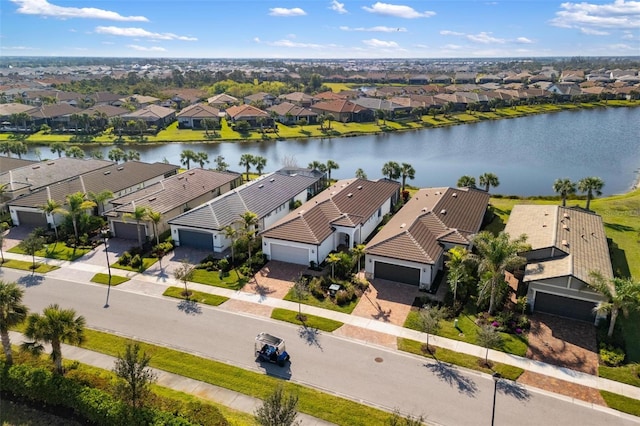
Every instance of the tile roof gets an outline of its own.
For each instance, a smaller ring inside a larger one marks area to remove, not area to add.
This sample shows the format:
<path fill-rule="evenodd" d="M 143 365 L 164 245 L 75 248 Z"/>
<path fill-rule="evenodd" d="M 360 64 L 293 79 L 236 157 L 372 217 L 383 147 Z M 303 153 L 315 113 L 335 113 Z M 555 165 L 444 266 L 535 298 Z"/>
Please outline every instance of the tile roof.
<path fill-rule="evenodd" d="M 176 172 L 180 166 L 157 162 L 152 164 L 134 161 L 121 164 L 106 162 L 108 166 L 74 176 L 61 182 L 53 182 L 39 190 L 11 201 L 9 205 L 36 208 L 45 204 L 47 200 L 52 199 L 62 203 L 67 195 L 79 192 L 87 193 L 91 192 L 98 193 L 108 189 L 116 194 L 121 191 L 159 176 L 164 176 Z"/>
<path fill-rule="evenodd" d="M 262 236 L 276 239 L 313 244 L 319 244 L 334 232 L 332 226 L 339 226 L 354 227 L 367 221 L 390 198 L 399 191 L 399 184 L 388 180 L 373 181 L 362 179 L 349 179 L 339 181 L 283 218 L 271 227 L 263 232 Z"/>
<path fill-rule="evenodd" d="M 164 214 L 174 209 L 208 193 L 212 193 L 211 199 L 217 196 L 216 190 L 242 176 L 237 173 L 225 172 L 203 169 L 193 169 L 167 178 L 162 181 L 121 197 L 112 200 L 111 204 L 115 206 L 113 212 L 130 213 L 134 211 L 136 207 L 147 207 Z"/>
<path fill-rule="evenodd" d="M 183 117 L 206 118 L 219 118 L 220 109 L 204 104 L 193 104 L 182 109 L 177 115 L 177 117 Z"/>
<path fill-rule="evenodd" d="M 167 117 L 173 114 L 175 114 L 175 110 L 157 105 L 148 105 L 143 108 L 129 113 L 122 116 L 123 118 L 128 119 L 134 119 L 146 117 L 150 118 L 159 119 Z"/>
<path fill-rule="evenodd" d="M 0 173 L 3 173 L 15 169 L 37 163 L 37 161 L 16 158 L 3 156 L 0 156 Z"/>
<path fill-rule="evenodd" d="M 7 103 L 5 104 L 0 104 L 0 116 L 10 116 L 14 114 L 25 112 L 33 109 L 33 106 L 19 103 Z"/>
<path fill-rule="evenodd" d="M 317 116 L 317 114 L 309 109 L 287 102 L 282 102 L 282 103 L 275 105 L 271 107 L 267 108 L 267 111 L 272 111 L 276 113 L 281 116 L 285 116 L 290 113 L 292 117 L 309 116 Z"/>
<path fill-rule="evenodd" d="M 299 194 L 316 183 L 322 177 L 314 176 L 310 173 L 300 173 L 288 174 L 282 171 L 277 171 L 260 177 L 220 196 L 167 222 L 172 225 L 190 226 L 194 228 L 219 230 L 239 220 L 240 215 L 248 211 L 255 212 L 260 220 L 280 206 L 287 203 Z"/>
<path fill-rule="evenodd" d="M 319 102 L 311 106 L 312 109 L 337 113 L 356 112 L 356 113 L 368 109 L 350 101 L 343 99 Z"/>
<path fill-rule="evenodd" d="M 248 104 L 244 104 L 239 106 L 232 106 L 226 109 L 226 114 L 235 120 L 243 119 L 241 118 L 245 117 L 269 117 L 268 113 L 260 109 Z"/>
<path fill-rule="evenodd" d="M 120 116 L 129 113 L 130 111 L 124 108 L 114 106 L 106 104 L 98 105 L 86 109 L 81 112 L 88 114 L 92 116 L 96 113 L 104 113 L 107 117 L 112 118 L 110 117 Z"/>
<path fill-rule="evenodd" d="M 556 258 L 528 264 L 525 271 L 525 281 L 530 281 L 572 275 L 585 282 L 589 282 L 589 273 L 595 270 L 600 271 L 605 278 L 612 278 L 613 274 L 607 241 L 602 218 L 598 215 L 580 210 L 548 205 L 515 205 L 512 211 L 504 231 L 515 237 L 525 233 L 528 237 L 527 241 L 531 246 L 533 250 L 556 247 Z"/>
<path fill-rule="evenodd" d="M 46 105 L 39 107 L 26 111 L 32 118 L 42 118 L 44 119 L 58 117 L 68 115 L 81 113 L 81 109 L 65 103 L 57 104 Z"/>
<path fill-rule="evenodd" d="M 402 260 L 431 264 L 435 263 L 444 252 L 443 243 L 462 245 L 469 245 L 471 236 L 479 231 L 488 205 L 490 195 L 484 191 L 467 188 L 428 188 L 419 190 L 367 245 L 365 251 L 369 254 Z"/>

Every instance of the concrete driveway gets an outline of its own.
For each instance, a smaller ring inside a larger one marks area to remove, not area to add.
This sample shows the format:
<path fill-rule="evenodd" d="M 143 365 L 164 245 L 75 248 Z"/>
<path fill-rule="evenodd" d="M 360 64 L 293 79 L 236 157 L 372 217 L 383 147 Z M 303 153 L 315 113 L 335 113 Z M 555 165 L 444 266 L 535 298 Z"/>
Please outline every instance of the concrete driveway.
<path fill-rule="evenodd" d="M 363 295 L 357 305 L 352 314 L 385 322 L 401 326 L 403 325 L 416 297 L 419 295 L 418 287 L 410 285 L 379 279 L 372 279 L 370 283 L 369 287 Z"/>

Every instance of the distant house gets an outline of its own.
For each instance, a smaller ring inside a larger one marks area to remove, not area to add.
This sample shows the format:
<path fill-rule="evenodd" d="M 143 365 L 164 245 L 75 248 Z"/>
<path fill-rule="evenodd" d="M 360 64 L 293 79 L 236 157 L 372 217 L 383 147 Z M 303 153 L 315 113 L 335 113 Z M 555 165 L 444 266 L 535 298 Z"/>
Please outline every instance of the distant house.
<path fill-rule="evenodd" d="M 238 99 L 232 96 L 223 93 L 221 94 L 215 95 L 207 99 L 208 105 L 219 109 L 224 111 L 228 107 L 232 105 L 236 105 L 240 102 Z"/>
<path fill-rule="evenodd" d="M 414 285 L 426 290 L 430 290 L 438 272 L 444 268 L 445 254 L 451 247 L 462 246 L 471 249 L 472 237 L 480 230 L 487 208 L 490 196 L 487 192 L 468 188 L 428 188 L 419 190 L 368 243 L 365 249 L 365 270 L 368 275 L 377 278 Z"/>
<path fill-rule="evenodd" d="M 189 106 L 188 106 L 182 110 L 176 115 L 178 122 L 180 128 L 203 129 L 204 127 L 202 123 L 205 119 L 213 120 L 217 126 L 220 122 L 220 109 L 204 104 L 194 104 Z"/>
<path fill-rule="evenodd" d="M 25 112 L 31 117 L 31 124 L 36 127 L 40 127 L 42 124 L 46 124 L 53 129 L 56 129 L 70 126 L 72 115 L 81 113 L 80 109 L 74 106 L 67 104 L 50 104 L 32 109 Z"/>
<path fill-rule="evenodd" d="M 316 124 L 318 114 L 307 108 L 287 102 L 283 102 L 266 109 L 268 112 L 277 114 L 276 120 L 284 124 L 298 124 L 302 119 L 306 120 L 307 124 Z"/>
<path fill-rule="evenodd" d="M 110 104 L 117 106 L 122 106 L 126 104 L 132 105 L 138 109 L 152 105 L 156 105 L 160 103 L 160 99 L 152 96 L 148 96 L 144 95 L 135 94 L 127 97 L 122 97 L 117 101 Z"/>
<path fill-rule="evenodd" d="M 411 108 L 405 105 L 396 103 L 390 100 L 366 97 L 361 97 L 352 101 L 355 104 L 376 112 L 379 111 L 384 111 L 386 119 L 392 119 L 400 117 L 408 117 L 411 112 Z"/>
<path fill-rule="evenodd" d="M 342 246 L 346 249 L 351 249 L 357 244 L 363 243 L 382 221 L 384 216 L 390 212 L 399 198 L 400 184 L 387 180 L 371 181 L 363 179 L 351 179 L 339 181 L 262 232 L 263 252 L 268 259 L 298 264 L 307 265 L 311 262 L 321 264 L 330 253 Z"/>
<path fill-rule="evenodd" d="M 227 108 L 225 112 L 227 119 L 231 124 L 235 124 L 241 121 L 247 121 L 251 127 L 269 126 L 273 126 L 273 120 L 269 113 L 254 106 L 245 104 L 246 105 L 232 106 Z"/>
<path fill-rule="evenodd" d="M 262 92 L 246 96 L 243 98 L 244 104 L 260 104 L 264 107 L 269 107 L 275 104 L 278 99 L 274 96 L 268 93 Z"/>
<path fill-rule="evenodd" d="M 284 94 L 279 96 L 278 98 L 282 103 L 282 101 L 287 102 L 303 107 L 307 107 L 311 106 L 314 102 L 314 97 L 305 93 L 301 92 L 292 92 L 294 93 Z"/>
<path fill-rule="evenodd" d="M 144 121 L 148 127 L 155 126 L 159 129 L 163 128 L 170 124 L 176 120 L 176 111 L 170 108 L 163 107 L 158 105 L 149 105 L 141 109 L 122 115 L 123 120 L 128 121 L 132 120 L 135 121 Z"/>
<path fill-rule="evenodd" d="M 570 100 L 574 96 L 578 96 L 583 94 L 582 90 L 577 84 L 573 83 L 556 83 L 547 88 L 548 92 L 556 95 L 562 100 Z"/>
<path fill-rule="evenodd" d="M 315 103 L 311 106 L 311 110 L 320 115 L 332 115 L 336 121 L 345 122 L 369 122 L 374 121 L 374 111 L 347 100 L 334 100 Z"/>
<path fill-rule="evenodd" d="M 574 319 L 592 322 L 596 319 L 593 307 L 604 298 L 588 286 L 590 272 L 597 271 L 606 279 L 613 279 L 613 274 L 607 241 L 602 218 L 598 215 L 580 210 L 548 205 L 516 205 L 512 210 L 504 231 L 514 238 L 524 234 L 528 237 L 527 241 L 531 246 L 531 251 L 521 254 L 528 259 L 524 274 L 521 280 L 512 284 L 518 295 L 525 295 L 532 310 Z"/>

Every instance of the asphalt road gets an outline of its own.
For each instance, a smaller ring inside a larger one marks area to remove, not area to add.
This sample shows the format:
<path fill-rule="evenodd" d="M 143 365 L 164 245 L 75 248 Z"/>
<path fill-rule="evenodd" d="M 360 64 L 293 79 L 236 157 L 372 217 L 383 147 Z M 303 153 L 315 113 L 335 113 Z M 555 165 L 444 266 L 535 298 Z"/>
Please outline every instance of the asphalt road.
<path fill-rule="evenodd" d="M 492 377 L 436 363 L 417 356 L 351 341 L 325 333 L 318 333 L 288 324 L 200 305 L 192 305 L 176 300 L 138 294 L 111 287 L 109 308 L 104 308 L 106 288 L 100 285 L 73 282 L 73 270 L 65 280 L 27 275 L 18 271 L 0 268 L 0 279 L 20 282 L 26 287 L 25 302 L 34 313 L 56 302 L 65 308 L 73 308 L 86 318 L 89 327 L 119 334 L 194 353 L 244 368 L 277 376 L 388 410 L 397 409 L 406 414 L 422 415 L 430 422 L 445 425 L 490 425 L 494 386 Z M 639 425 L 640 418 L 614 414 L 607 410 L 529 389 L 506 380 L 498 383 L 496 403 L 495 425 Z M 253 351 L 254 338 L 262 330 L 284 338 L 292 360 L 290 367 L 281 368 L 272 364 L 262 365 L 256 363 Z"/>

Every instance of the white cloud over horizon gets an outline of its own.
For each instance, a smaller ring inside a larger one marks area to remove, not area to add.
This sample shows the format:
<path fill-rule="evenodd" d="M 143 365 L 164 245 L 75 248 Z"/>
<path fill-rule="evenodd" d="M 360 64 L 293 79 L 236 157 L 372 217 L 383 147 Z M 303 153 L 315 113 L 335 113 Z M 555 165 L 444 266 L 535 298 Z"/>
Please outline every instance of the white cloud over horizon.
<path fill-rule="evenodd" d="M 407 19 L 426 18 L 436 15 L 436 13 L 432 11 L 419 12 L 409 6 L 403 5 L 397 5 L 379 2 L 377 2 L 370 7 L 364 6 L 361 8 L 368 12 L 376 14 L 390 16 Z"/>
<path fill-rule="evenodd" d="M 153 33 L 141 28 L 137 28 L 131 27 L 127 28 L 111 26 L 100 26 L 95 29 L 96 33 L 118 36 L 142 38 L 147 38 L 155 40 L 169 40 L 192 41 L 197 41 L 198 39 L 194 37 L 182 36 L 171 33 Z"/>
<path fill-rule="evenodd" d="M 272 16 L 288 17 L 295 16 L 305 16 L 306 12 L 300 8 L 285 8 L 278 7 L 274 8 L 269 8 L 269 15 Z"/>
<path fill-rule="evenodd" d="M 123 16 L 116 12 L 95 8 L 87 8 L 67 7 L 54 5 L 45 0 L 9 0 L 18 5 L 17 13 L 31 15 L 38 15 L 46 17 L 53 17 L 63 19 L 77 18 L 94 19 L 100 19 L 120 21 L 126 21 L 149 22 L 148 18 L 141 16 Z"/>
<path fill-rule="evenodd" d="M 342 26 L 338 28 L 343 31 L 367 32 L 407 32 L 407 29 L 403 27 L 397 27 L 377 26 L 365 28 L 366 27 L 354 27 Z"/>

